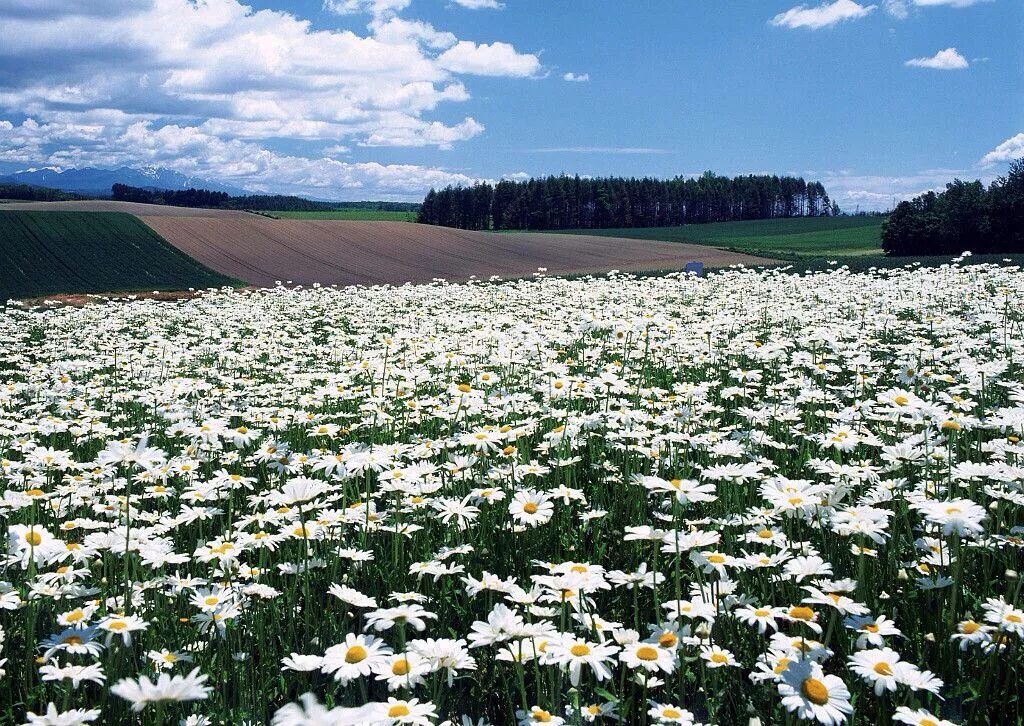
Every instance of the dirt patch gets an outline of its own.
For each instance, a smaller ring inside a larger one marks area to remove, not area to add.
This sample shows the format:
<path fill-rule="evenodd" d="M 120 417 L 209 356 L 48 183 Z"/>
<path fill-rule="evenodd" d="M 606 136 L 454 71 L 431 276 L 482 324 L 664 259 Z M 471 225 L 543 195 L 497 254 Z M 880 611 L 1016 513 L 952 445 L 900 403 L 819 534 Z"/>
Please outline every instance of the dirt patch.
<path fill-rule="evenodd" d="M 437 278 L 455 281 L 498 275 L 504 277 L 527 276 L 545 267 L 548 274 L 601 273 L 611 270 L 638 271 L 682 269 L 688 261 L 702 261 L 707 267 L 770 264 L 776 261 L 699 245 L 593 236 L 478 232 L 400 222 L 270 219 L 244 214 L 236 217 L 160 216 L 142 215 L 142 220 L 172 244 L 214 270 L 261 287 L 280 282 L 298 284 L 372 285 L 430 281 Z"/>

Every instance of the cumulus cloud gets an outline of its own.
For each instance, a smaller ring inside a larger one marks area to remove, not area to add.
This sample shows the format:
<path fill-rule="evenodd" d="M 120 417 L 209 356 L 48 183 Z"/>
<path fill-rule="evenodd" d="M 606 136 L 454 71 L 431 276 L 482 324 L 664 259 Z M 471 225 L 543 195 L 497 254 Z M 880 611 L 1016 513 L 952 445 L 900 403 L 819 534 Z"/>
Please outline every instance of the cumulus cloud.
<path fill-rule="evenodd" d="M 45 155 L 47 165 L 63 168 L 92 166 L 107 167 L 142 164 L 170 168 L 190 176 L 215 177 L 220 181 L 254 191 L 272 191 L 334 199 L 365 198 L 369 195 L 385 199 L 419 197 L 426 188 L 473 183 L 476 179 L 464 174 L 416 165 L 342 162 L 330 157 L 348 151 L 345 147 L 331 146 L 323 150 L 325 155 L 311 158 L 273 152 L 254 142 L 237 139 L 224 139 L 206 132 L 201 127 L 173 124 L 158 126 L 149 121 L 134 122 L 121 131 L 110 127 L 84 125 L 76 128 L 58 124 L 41 124 L 31 118 L 18 125 L 0 120 L 0 161 L 34 162 L 46 145 L 59 141 L 59 148 Z"/>
<path fill-rule="evenodd" d="M 842 22 L 864 17 L 876 9 L 877 5 L 861 5 L 853 0 L 835 0 L 834 2 L 813 6 L 799 5 L 775 16 L 770 21 L 772 25 L 789 28 L 800 28 L 819 29 L 832 26 Z"/>
<path fill-rule="evenodd" d="M 490 76 L 528 77 L 537 74 L 541 67 L 539 60 L 535 55 L 518 53 L 512 45 L 502 42 L 480 44 L 463 40 L 447 50 L 437 58 L 437 63 L 440 68 L 457 73 Z"/>
<path fill-rule="evenodd" d="M 951 47 L 937 52 L 934 56 L 928 57 L 914 58 L 906 61 L 905 65 L 913 67 L 917 67 L 941 70 L 958 70 L 967 68 L 969 64 L 966 58 L 958 52 L 956 48 Z"/>
<path fill-rule="evenodd" d="M 152 134 L 164 129 L 160 147 L 194 153 L 184 142 L 185 138 L 255 143 L 249 150 L 280 147 L 280 140 L 320 150 L 342 146 L 430 146 L 445 148 L 483 133 L 485 124 L 469 116 L 449 122 L 432 117 L 440 106 L 463 103 L 471 97 L 467 84 L 473 76 L 520 78 L 537 75 L 541 67 L 538 57 L 504 42 L 472 43 L 428 23 L 397 16 L 412 0 L 325 0 L 324 7 L 333 12 L 371 14 L 366 31 L 314 29 L 309 22 L 287 12 L 254 9 L 240 0 L 103 0 L 69 3 L 64 0 L 0 0 L 0 121 L 0 156 L 47 164 L 113 158 L 128 164 L 145 162 L 117 154 L 110 141 L 142 127 Z M 223 176 L 235 176 L 235 169 L 225 162 Z M 221 177 L 219 169 L 210 168 L 207 175 Z"/>
<path fill-rule="evenodd" d="M 898 202 L 907 200 L 929 191 L 942 191 L 953 178 L 970 179 L 980 178 L 986 184 L 992 180 L 993 175 L 978 175 L 977 170 L 963 169 L 930 169 L 910 174 L 895 176 L 857 174 L 849 171 L 831 171 L 817 175 L 833 200 L 837 201 L 843 210 L 852 212 L 858 209 L 862 211 L 882 211 L 891 209 Z"/>
<path fill-rule="evenodd" d="M 1001 143 L 982 158 L 980 163 L 985 166 L 990 166 L 1002 162 L 1007 162 L 1024 157 L 1024 133 L 1018 133 Z"/>
<path fill-rule="evenodd" d="M 563 75 L 563 80 L 570 82 L 584 83 L 590 80 L 589 74 L 585 73 L 579 74 L 571 72 L 568 72 Z"/>

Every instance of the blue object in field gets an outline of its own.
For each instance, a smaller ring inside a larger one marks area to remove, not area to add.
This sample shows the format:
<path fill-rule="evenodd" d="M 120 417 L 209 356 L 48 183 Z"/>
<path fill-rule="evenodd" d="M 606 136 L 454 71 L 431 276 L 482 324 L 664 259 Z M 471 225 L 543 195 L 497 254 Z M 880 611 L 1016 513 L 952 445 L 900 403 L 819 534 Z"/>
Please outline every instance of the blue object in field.
<path fill-rule="evenodd" d="M 691 274 L 702 277 L 704 273 L 704 263 L 696 261 L 691 261 L 686 264 L 683 271 L 687 274 Z"/>

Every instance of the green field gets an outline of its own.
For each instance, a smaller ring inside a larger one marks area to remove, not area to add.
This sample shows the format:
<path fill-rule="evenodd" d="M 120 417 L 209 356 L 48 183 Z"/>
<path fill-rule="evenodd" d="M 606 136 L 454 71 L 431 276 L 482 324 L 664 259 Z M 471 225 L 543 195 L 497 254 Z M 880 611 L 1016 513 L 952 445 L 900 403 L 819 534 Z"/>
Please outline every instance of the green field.
<path fill-rule="evenodd" d="M 237 284 L 233 280 L 210 270 L 170 245 L 137 218 L 126 213 L 45 211 L 0 211 L 0 303 L 10 298 L 29 297 L 60 293 L 158 290 L 177 290 Z"/>
<path fill-rule="evenodd" d="M 801 218 L 758 220 L 688 225 L 672 227 L 569 230 L 562 233 L 608 236 L 704 244 L 746 253 L 772 257 L 795 258 L 845 257 L 880 254 L 881 217 L 809 217 Z"/>
<path fill-rule="evenodd" d="M 260 213 L 279 218 L 288 219 L 313 220 L 339 220 L 362 221 L 407 221 L 412 222 L 416 220 L 416 212 L 408 211 L 391 211 L 372 209 L 353 208 L 349 209 L 322 211 L 284 211 L 260 210 Z"/>

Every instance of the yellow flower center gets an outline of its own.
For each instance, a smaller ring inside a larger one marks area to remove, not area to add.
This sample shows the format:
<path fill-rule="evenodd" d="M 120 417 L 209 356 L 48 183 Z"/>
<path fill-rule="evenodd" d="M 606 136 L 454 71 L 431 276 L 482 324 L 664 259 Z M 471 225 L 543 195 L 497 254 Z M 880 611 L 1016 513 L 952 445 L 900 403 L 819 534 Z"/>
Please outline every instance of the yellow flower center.
<path fill-rule="evenodd" d="M 407 675 L 410 671 L 410 667 L 407 659 L 402 659 L 395 662 L 392 666 L 391 670 L 394 675 L 402 676 Z"/>
<path fill-rule="evenodd" d="M 62 643 L 66 645 L 80 645 L 83 641 L 79 636 L 73 635 L 67 637 L 62 640 Z"/>
<path fill-rule="evenodd" d="M 667 648 L 673 647 L 677 644 L 678 640 L 676 635 L 672 633 L 664 633 L 658 637 L 658 643 L 660 647 Z"/>
<path fill-rule="evenodd" d="M 655 661 L 658 657 L 658 653 L 656 649 L 650 646 L 642 646 L 636 650 L 636 657 L 643 661 Z"/>
<path fill-rule="evenodd" d="M 710 658 L 711 662 L 718 663 L 728 663 L 728 657 L 721 653 L 716 653 L 712 654 Z"/>
<path fill-rule="evenodd" d="M 829 702 L 829 693 L 828 689 L 824 683 L 814 678 L 807 678 L 801 685 L 801 694 L 808 700 L 817 705 L 823 705 Z"/>
<path fill-rule="evenodd" d="M 770 615 L 770 611 L 766 609 L 758 609 L 754 611 L 754 615 L 758 617 L 766 617 Z"/>
<path fill-rule="evenodd" d="M 662 712 L 662 717 L 669 719 L 676 719 L 681 717 L 682 713 L 676 709 L 672 708 L 665 708 Z"/>
<path fill-rule="evenodd" d="M 971 621 L 966 621 L 961 626 L 961 631 L 966 634 L 972 634 L 976 632 L 981 626 L 977 622 Z"/>
<path fill-rule="evenodd" d="M 889 663 L 885 662 L 878 662 L 873 667 L 874 672 L 880 675 L 887 676 L 891 676 L 893 672 L 891 667 Z"/>
<path fill-rule="evenodd" d="M 351 664 L 359 663 L 360 662 L 367 658 L 368 654 L 365 648 L 358 645 L 354 645 L 347 650 L 345 658 L 345 662 Z"/>
<path fill-rule="evenodd" d="M 537 504 L 533 502 L 528 502 L 523 505 L 523 511 L 529 514 L 535 514 L 539 508 Z"/>
<path fill-rule="evenodd" d="M 808 621 L 813 619 L 814 613 L 811 608 L 804 606 L 795 606 L 789 609 L 789 614 L 791 618 L 795 619 Z"/>
<path fill-rule="evenodd" d="M 536 709 L 531 712 L 531 717 L 533 721 L 541 723 L 546 723 L 551 722 L 552 718 L 550 713 L 541 709 Z"/>
<path fill-rule="evenodd" d="M 387 714 L 391 718 L 407 716 L 411 713 L 409 708 L 404 704 L 397 704 L 390 707 Z"/>
<path fill-rule="evenodd" d="M 576 644 L 571 647 L 570 651 L 573 656 L 579 657 L 583 657 L 590 654 L 591 650 L 587 645 L 583 644 Z"/>
<path fill-rule="evenodd" d="M 31 531 L 26 532 L 24 536 L 25 541 L 27 541 L 32 547 L 39 546 L 42 542 L 42 535 L 34 530 L 29 530 Z"/>
<path fill-rule="evenodd" d="M 126 629 L 128 626 L 125 621 L 116 620 L 116 621 L 109 622 L 107 626 L 110 630 L 119 631 Z"/>

